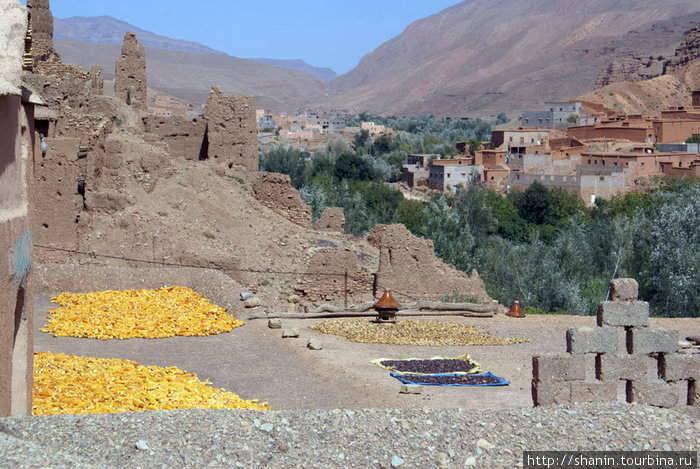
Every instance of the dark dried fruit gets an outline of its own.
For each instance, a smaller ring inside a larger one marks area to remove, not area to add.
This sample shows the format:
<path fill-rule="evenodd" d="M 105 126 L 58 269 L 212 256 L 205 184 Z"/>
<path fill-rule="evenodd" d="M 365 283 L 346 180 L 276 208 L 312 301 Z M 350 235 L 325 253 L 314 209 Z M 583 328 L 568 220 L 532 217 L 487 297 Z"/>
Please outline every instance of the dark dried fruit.
<path fill-rule="evenodd" d="M 489 374 L 483 375 L 422 375 L 418 376 L 412 375 L 403 375 L 400 380 L 414 384 L 437 385 L 484 385 L 488 384 L 493 385 L 500 384 L 504 384 L 502 379 Z"/>
<path fill-rule="evenodd" d="M 381 365 L 394 370 L 400 373 L 410 373 L 427 374 L 469 372 L 475 369 L 475 364 L 467 360 L 447 359 L 429 359 L 427 360 L 385 360 L 381 362 Z"/>

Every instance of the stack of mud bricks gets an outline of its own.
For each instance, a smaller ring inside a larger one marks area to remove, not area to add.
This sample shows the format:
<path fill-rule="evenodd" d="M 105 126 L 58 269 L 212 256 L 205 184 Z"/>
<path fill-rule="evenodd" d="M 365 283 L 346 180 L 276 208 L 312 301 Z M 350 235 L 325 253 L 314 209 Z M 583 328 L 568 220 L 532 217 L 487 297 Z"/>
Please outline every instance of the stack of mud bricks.
<path fill-rule="evenodd" d="M 700 406 L 700 355 L 684 355 L 677 353 L 679 334 L 677 330 L 649 327 L 649 303 L 637 300 L 638 285 L 634 279 L 615 279 L 610 284 L 610 300 L 598 304 L 597 327 L 570 327 L 566 333 L 567 353 L 539 355 L 533 357 L 533 370 L 532 393 L 534 405 L 539 406 L 581 402 L 610 402 L 618 400 L 618 390 L 624 391 L 626 401 L 660 407 L 673 407 L 685 400 L 688 405 Z M 626 354 L 619 351 L 620 333 L 625 334 Z M 586 372 L 593 369 L 594 362 L 595 379 Z"/>

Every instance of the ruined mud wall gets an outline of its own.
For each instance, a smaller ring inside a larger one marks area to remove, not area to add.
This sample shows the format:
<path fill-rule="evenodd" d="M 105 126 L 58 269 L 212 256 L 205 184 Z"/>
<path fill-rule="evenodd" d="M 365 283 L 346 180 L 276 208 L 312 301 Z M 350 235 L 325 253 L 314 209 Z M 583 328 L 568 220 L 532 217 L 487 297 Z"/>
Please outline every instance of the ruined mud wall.
<path fill-rule="evenodd" d="M 27 415 L 31 411 L 33 342 L 32 337 L 32 235 L 29 222 L 30 192 L 27 173 L 28 162 L 32 160 L 33 105 L 22 101 L 21 80 L 24 50 L 24 40 L 27 31 L 28 17 L 26 8 L 18 2 L 0 2 L 0 94 L 0 417 L 12 415 Z"/>
<path fill-rule="evenodd" d="M 487 293 L 483 282 L 475 272 L 471 277 L 436 258 L 432 241 L 413 236 L 403 224 L 377 225 L 367 236 L 368 241 L 380 250 L 379 266 L 377 274 L 377 283 L 383 288 L 391 288 L 399 301 L 406 301 L 407 297 L 401 298 L 401 292 L 416 298 L 428 300 L 441 300 L 443 296 L 450 294 L 456 291 L 465 296 L 475 298 L 488 303 L 492 301 Z"/>
<path fill-rule="evenodd" d="M 208 156 L 208 147 L 205 140 L 207 124 L 203 118 L 189 118 L 181 116 L 162 117 L 158 116 L 149 116 L 144 119 L 145 128 L 146 132 L 158 137 L 158 141 L 166 143 L 172 156 L 178 157 L 190 160 L 205 160 Z"/>
<path fill-rule="evenodd" d="M 296 293 L 310 301 L 317 302 L 343 302 L 345 293 L 345 282 L 344 273 L 348 272 L 348 294 L 350 303 L 356 303 L 365 301 L 371 296 L 373 279 L 368 271 L 369 267 L 361 262 L 363 256 L 349 249 L 337 248 L 317 250 L 310 260 L 307 270 L 308 275 L 304 277 L 300 283 L 295 289 Z"/>
<path fill-rule="evenodd" d="M 331 232 L 338 232 L 342 233 L 344 228 L 345 222 L 344 209 L 341 207 L 330 207 L 325 210 L 314 225 L 314 229 L 318 231 Z"/>
<path fill-rule="evenodd" d="M 48 0 L 28 0 L 27 3 L 31 13 L 32 33 L 32 53 L 34 60 L 35 67 L 41 72 L 45 62 L 60 62 L 60 55 L 55 51 L 53 41 L 53 18 Z"/>
<path fill-rule="evenodd" d="M 231 168 L 236 166 L 245 168 L 249 171 L 258 171 L 257 127 L 255 98 L 251 96 L 235 95 L 225 95 L 220 87 L 214 86 L 211 91 L 203 115 L 207 122 L 208 159 L 219 164 L 224 164 Z"/>
<path fill-rule="evenodd" d="M 253 186 L 253 195 L 260 203 L 293 222 L 306 228 L 310 228 L 312 215 L 311 210 L 301 198 L 297 190 L 292 187 L 289 176 L 283 174 L 262 172 L 256 174 Z"/>
<path fill-rule="evenodd" d="M 127 32 L 124 37 L 121 55 L 116 61 L 115 70 L 115 79 L 114 84 L 115 96 L 134 109 L 145 112 L 148 110 L 146 66 L 146 58 L 144 46 L 138 42 L 135 34 L 131 32 Z"/>

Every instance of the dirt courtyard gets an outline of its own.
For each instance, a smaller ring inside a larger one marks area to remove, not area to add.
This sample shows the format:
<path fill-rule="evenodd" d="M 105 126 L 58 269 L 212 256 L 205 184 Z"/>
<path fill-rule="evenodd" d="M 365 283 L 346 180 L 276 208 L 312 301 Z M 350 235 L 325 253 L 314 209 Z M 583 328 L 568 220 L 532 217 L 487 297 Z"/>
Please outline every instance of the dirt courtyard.
<path fill-rule="evenodd" d="M 49 294 L 35 295 L 34 304 L 35 350 L 97 357 L 129 359 L 145 365 L 174 366 L 208 380 L 215 386 L 238 394 L 245 399 L 255 398 L 269 403 L 273 409 L 398 408 L 462 408 L 469 409 L 531 407 L 532 355 L 541 353 L 565 352 L 565 330 L 572 326 L 595 326 L 595 317 L 563 316 L 529 316 L 521 320 L 498 315 L 492 318 L 434 317 L 422 319 L 458 322 L 482 328 L 495 336 L 524 337 L 531 342 L 504 346 L 439 347 L 386 345 L 353 343 L 342 337 L 321 334 L 310 328 L 318 319 L 283 319 L 283 328 L 294 327 L 301 331 L 300 338 L 282 338 L 282 330 L 268 328 L 266 320 L 246 320 L 251 311 L 238 306 L 230 310 L 231 314 L 246 321 L 246 325 L 229 333 L 205 337 L 179 337 L 163 339 L 98 340 L 92 339 L 55 338 L 38 330 L 46 324 L 46 312 L 53 306 Z M 436 355 L 457 356 L 469 353 L 483 368 L 509 381 L 511 385 L 500 387 L 453 387 L 423 386 L 419 395 L 399 394 L 401 384 L 386 371 L 370 363 L 374 358 L 429 358 Z M 678 328 L 681 338 L 687 335 L 700 335 L 700 319 L 663 319 L 651 318 L 651 326 Z M 324 348 L 316 351 L 306 348 L 307 341 L 312 338 L 320 340 Z M 594 378 L 594 355 L 590 356 L 589 378 Z M 678 410 L 698 415 L 697 409 L 681 406 Z M 619 385 L 619 400 L 624 400 L 624 382 Z M 624 350 L 624 337 L 620 337 L 620 350 Z"/>

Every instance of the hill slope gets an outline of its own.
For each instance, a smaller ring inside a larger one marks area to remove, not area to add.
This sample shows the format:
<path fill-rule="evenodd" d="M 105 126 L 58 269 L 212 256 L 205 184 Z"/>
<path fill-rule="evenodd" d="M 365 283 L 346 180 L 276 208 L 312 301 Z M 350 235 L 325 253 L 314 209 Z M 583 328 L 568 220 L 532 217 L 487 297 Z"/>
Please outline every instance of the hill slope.
<path fill-rule="evenodd" d="M 336 72 L 330 68 L 326 67 L 315 67 L 300 59 L 292 59 L 288 60 L 284 59 L 254 58 L 249 59 L 263 64 L 285 69 L 298 70 L 306 73 L 324 82 L 329 83 L 338 76 Z"/>
<path fill-rule="evenodd" d="M 262 64 L 251 60 L 241 59 L 222 54 L 208 54 L 192 53 L 146 48 L 147 60 L 148 86 L 195 104 L 203 104 L 207 98 L 212 85 L 221 85 L 226 93 L 246 94 L 256 96 L 257 106 L 277 110 L 294 109 L 309 102 L 321 100 L 325 96 L 326 88 L 324 83 L 303 72 L 282 69 Z M 120 56 L 121 47 L 116 45 L 85 44 L 73 41 L 55 40 L 55 46 L 61 55 L 63 62 L 75 64 L 87 69 L 94 64 L 103 67 L 105 79 L 114 79 L 115 59 Z"/>
<path fill-rule="evenodd" d="M 661 3 L 651 0 L 623 0 L 612 2 L 601 0 L 502 0 L 496 8 L 490 0 L 468 0 L 410 25 L 405 31 L 364 57 L 356 68 L 334 80 L 332 85 L 336 94 L 327 105 L 390 115 L 434 113 L 441 115 L 486 114 L 502 110 L 518 110 L 528 107 L 539 107 L 542 101 L 571 98 L 593 89 L 600 70 L 613 59 L 635 53 L 647 53 L 668 48 L 670 42 L 679 42 L 692 16 L 700 12 L 700 4 L 695 0 L 669 0 Z M 651 27 L 656 22 L 670 21 L 680 27 L 661 31 Z M 646 34 L 615 47 L 613 41 L 642 32 Z"/>
<path fill-rule="evenodd" d="M 135 32 L 139 40 L 146 48 L 158 49 L 203 54 L 223 54 L 223 53 L 195 42 L 174 39 L 149 32 L 132 25 L 109 16 L 101 16 L 99 17 L 72 17 L 64 19 L 54 18 L 54 40 L 63 40 L 74 41 L 89 44 L 122 44 L 125 32 Z"/>

